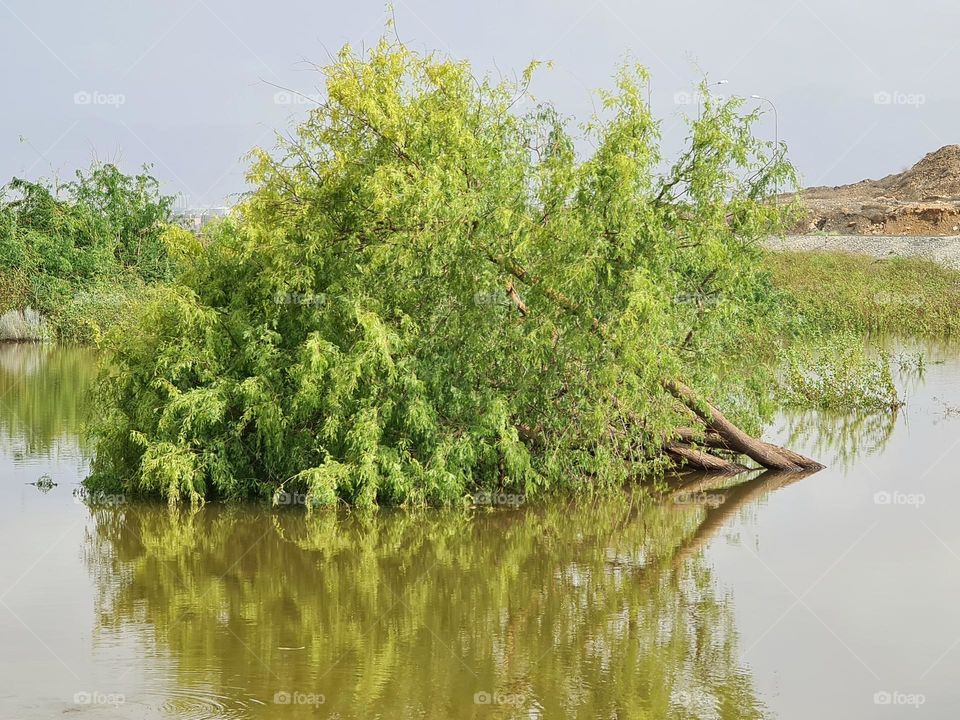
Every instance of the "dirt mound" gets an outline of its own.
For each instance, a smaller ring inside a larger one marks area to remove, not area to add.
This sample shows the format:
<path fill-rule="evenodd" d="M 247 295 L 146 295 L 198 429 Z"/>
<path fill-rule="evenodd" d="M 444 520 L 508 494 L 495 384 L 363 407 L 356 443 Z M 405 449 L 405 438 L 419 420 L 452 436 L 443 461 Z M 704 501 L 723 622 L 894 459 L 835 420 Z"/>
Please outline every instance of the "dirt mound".
<path fill-rule="evenodd" d="M 949 145 L 927 155 L 906 171 L 877 180 L 866 180 L 846 186 L 809 188 L 800 193 L 808 214 L 795 230 L 802 233 L 811 232 L 899 235 L 951 235 L 960 231 L 960 145 Z"/>
<path fill-rule="evenodd" d="M 889 176 L 877 184 L 887 189 L 889 195 L 897 200 L 922 202 L 949 199 L 960 199 L 960 145 L 949 145 L 930 153 L 908 170 L 900 174 Z"/>

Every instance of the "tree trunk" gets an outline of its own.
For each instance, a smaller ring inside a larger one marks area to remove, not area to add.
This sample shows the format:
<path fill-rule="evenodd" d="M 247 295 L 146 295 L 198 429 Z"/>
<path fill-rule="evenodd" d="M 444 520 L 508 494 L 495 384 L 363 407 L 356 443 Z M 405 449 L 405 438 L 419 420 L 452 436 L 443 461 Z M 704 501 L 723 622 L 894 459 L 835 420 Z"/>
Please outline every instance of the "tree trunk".
<path fill-rule="evenodd" d="M 736 474 L 746 471 L 748 468 L 736 463 L 695 448 L 685 443 L 673 442 L 664 446 L 665 451 L 675 458 L 684 461 L 688 466 L 713 473 Z"/>
<path fill-rule="evenodd" d="M 678 381 L 670 381 L 665 384 L 666 389 L 697 415 L 725 444 L 725 448 L 749 457 L 762 466 L 769 469 L 794 472 L 801 470 L 822 469 L 823 465 L 799 454 L 753 438 L 738 428 L 710 403 L 700 400 L 688 386 Z"/>
<path fill-rule="evenodd" d="M 705 447 L 724 450 L 730 450 L 729 446 L 720 434 L 715 432 L 709 431 L 702 433 L 694 428 L 677 428 L 675 431 L 677 437 L 681 442 L 694 444 Z"/>

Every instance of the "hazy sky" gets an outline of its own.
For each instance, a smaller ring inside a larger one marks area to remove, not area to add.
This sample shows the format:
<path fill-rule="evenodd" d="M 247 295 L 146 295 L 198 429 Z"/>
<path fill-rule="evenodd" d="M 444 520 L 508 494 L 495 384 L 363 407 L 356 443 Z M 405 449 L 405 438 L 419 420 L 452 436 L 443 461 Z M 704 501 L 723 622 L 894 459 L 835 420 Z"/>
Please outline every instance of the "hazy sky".
<path fill-rule="evenodd" d="M 471 60 L 478 71 L 513 74 L 533 59 L 554 60 L 554 70 L 543 72 L 533 89 L 538 98 L 553 100 L 565 113 L 582 118 L 592 107 L 591 90 L 608 85 L 612 69 L 628 55 L 651 68 L 653 111 L 663 118 L 670 148 L 681 140 L 678 116 L 700 76 L 730 80 L 719 92 L 770 97 L 778 109 L 780 138 L 785 140 L 806 184 L 836 184 L 900 171 L 929 151 L 960 140 L 960 85 L 955 78 L 960 56 L 960 4 L 953 0 L 733 0 L 726 2 L 596 0 L 494 0 L 472 3 L 432 0 L 394 0 L 400 37 L 417 49 L 436 49 Z M 310 62 L 323 63 L 344 43 L 370 46 L 382 32 L 387 9 L 381 0 L 341 2 L 228 2 L 224 0 L 89 0 L 81 1 L 0 0 L 0 61 L 3 95 L 0 105 L 0 178 L 69 175 L 95 158 L 117 162 L 127 171 L 149 161 L 169 193 L 182 193 L 190 205 L 218 205 L 245 188 L 243 155 L 253 146 L 273 147 L 273 131 L 287 127 L 307 106 L 287 103 L 274 84 L 309 94 L 323 91 Z M 776 129 L 770 112 L 759 130 L 772 138 Z"/>

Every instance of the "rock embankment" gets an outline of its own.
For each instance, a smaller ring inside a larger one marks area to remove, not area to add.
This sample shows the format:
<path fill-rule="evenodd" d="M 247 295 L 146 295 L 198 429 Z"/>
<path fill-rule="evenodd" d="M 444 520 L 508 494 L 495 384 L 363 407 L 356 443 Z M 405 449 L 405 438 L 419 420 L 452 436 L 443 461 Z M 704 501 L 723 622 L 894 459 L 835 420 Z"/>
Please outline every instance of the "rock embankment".
<path fill-rule="evenodd" d="M 767 242 L 768 249 L 779 251 L 786 250 L 809 251 L 839 251 L 867 255 L 881 259 L 893 257 L 916 257 L 930 260 L 949 268 L 960 270 L 960 237 L 834 235 L 829 236 L 815 235 L 792 235 L 782 239 L 772 239 Z"/>

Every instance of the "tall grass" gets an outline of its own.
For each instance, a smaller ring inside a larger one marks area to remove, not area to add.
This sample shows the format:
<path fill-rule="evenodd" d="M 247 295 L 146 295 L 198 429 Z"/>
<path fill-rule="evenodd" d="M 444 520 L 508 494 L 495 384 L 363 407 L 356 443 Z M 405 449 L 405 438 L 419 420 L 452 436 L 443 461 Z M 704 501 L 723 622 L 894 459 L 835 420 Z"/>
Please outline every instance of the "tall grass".
<path fill-rule="evenodd" d="M 31 341 L 41 341 L 51 338 L 51 333 L 49 325 L 39 312 L 28 307 L 23 310 L 12 309 L 0 315 L 0 341 L 14 341 L 18 342 Z"/>
<path fill-rule="evenodd" d="M 945 337 L 960 334 L 960 271 L 952 270 L 927 260 L 911 258 L 880 259 L 851 253 L 814 251 L 802 252 L 785 251 L 770 253 L 765 260 L 775 286 L 785 291 L 787 303 L 801 333 L 849 331 L 876 332 L 925 337 Z"/>

